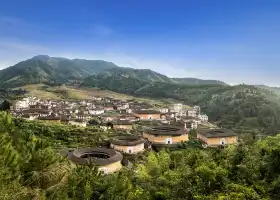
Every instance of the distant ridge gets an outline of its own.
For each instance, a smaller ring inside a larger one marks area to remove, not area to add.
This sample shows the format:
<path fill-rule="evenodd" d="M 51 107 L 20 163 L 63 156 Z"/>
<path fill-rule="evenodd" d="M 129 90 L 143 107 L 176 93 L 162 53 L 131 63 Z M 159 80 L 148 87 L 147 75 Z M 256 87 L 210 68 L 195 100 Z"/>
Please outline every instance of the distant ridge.
<path fill-rule="evenodd" d="M 272 92 L 273 92 L 280 95 L 280 87 L 273 87 L 265 85 L 255 85 L 256 87 L 271 91 Z"/>
<path fill-rule="evenodd" d="M 216 85 L 214 84 L 223 85 L 229 85 L 221 81 L 217 80 L 206 80 L 194 78 L 173 78 L 171 79 L 177 82 L 177 83 L 191 85 Z"/>

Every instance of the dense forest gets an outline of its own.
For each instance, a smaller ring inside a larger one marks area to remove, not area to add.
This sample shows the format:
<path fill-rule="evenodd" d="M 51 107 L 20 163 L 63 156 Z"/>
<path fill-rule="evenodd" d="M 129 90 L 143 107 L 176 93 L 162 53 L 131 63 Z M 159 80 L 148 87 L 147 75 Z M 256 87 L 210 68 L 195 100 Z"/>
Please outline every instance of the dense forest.
<path fill-rule="evenodd" d="M 68 147 L 70 141 L 65 138 L 76 138 L 80 145 L 93 145 L 104 140 L 111 134 L 101 130 L 91 131 L 68 128 L 64 135 L 68 133 L 63 139 L 58 137 L 63 127 L 59 127 L 49 124 L 28 123 L 22 120 L 14 119 L 5 112 L 1 112 L 0 119 L 0 199 L 10 200 L 39 199 L 68 200 L 81 199 L 88 200 L 103 199 L 132 200 L 145 199 L 163 200 L 168 199 L 227 200 L 259 200 L 280 199 L 280 156 L 280 136 L 269 136 L 265 139 L 259 140 L 249 135 L 241 137 L 238 145 L 222 149 L 204 149 L 187 147 L 184 149 L 171 151 L 164 149 L 158 152 L 148 151 L 135 161 L 132 168 L 123 168 L 120 172 L 110 175 L 103 175 L 98 172 L 95 166 L 79 166 L 72 168 L 67 160 L 57 152 L 57 145 Z M 93 144 L 88 144 L 78 140 L 77 133 L 96 135 L 89 139 Z"/>

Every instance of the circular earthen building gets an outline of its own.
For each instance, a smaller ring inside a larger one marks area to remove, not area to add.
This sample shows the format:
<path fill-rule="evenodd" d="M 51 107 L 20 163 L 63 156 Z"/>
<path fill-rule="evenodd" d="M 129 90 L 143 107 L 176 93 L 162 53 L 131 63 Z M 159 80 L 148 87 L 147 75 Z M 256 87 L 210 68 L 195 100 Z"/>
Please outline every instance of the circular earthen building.
<path fill-rule="evenodd" d="M 118 171 L 122 168 L 122 166 L 121 162 L 123 158 L 122 154 L 112 149 L 102 148 L 80 148 L 82 149 L 77 149 L 73 151 L 68 153 L 68 157 L 71 162 L 75 164 L 82 165 L 86 165 L 91 163 L 97 166 L 99 170 L 104 172 L 104 174 L 112 173 Z"/>
<path fill-rule="evenodd" d="M 110 147 L 118 151 L 120 151 L 129 154 L 136 154 L 144 151 L 144 146 L 145 140 L 139 136 L 134 136 L 131 135 L 127 136 L 121 136 L 115 137 L 110 140 Z"/>
<path fill-rule="evenodd" d="M 152 143 L 152 145 L 157 146 L 176 146 L 180 144 L 181 142 L 185 142 L 189 140 L 187 130 L 183 127 L 179 127 L 171 126 L 165 125 L 167 126 L 158 126 L 150 128 L 145 129 L 142 136 Z"/>

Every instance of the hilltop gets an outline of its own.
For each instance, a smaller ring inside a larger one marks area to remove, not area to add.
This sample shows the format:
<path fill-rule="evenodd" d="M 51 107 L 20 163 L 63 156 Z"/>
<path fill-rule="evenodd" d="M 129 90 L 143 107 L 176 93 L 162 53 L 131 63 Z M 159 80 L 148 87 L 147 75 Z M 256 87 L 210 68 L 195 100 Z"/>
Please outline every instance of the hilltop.
<path fill-rule="evenodd" d="M 66 83 L 70 80 L 82 80 L 90 74 L 98 73 L 103 70 L 112 68 L 117 66 L 113 63 L 100 60 L 94 60 L 72 59 L 60 58 L 45 56 L 36 56 L 32 58 L 21 62 L 13 66 L 7 68 L 0 71 L 0 85 L 5 87 L 20 86 L 28 84 L 49 83 Z"/>

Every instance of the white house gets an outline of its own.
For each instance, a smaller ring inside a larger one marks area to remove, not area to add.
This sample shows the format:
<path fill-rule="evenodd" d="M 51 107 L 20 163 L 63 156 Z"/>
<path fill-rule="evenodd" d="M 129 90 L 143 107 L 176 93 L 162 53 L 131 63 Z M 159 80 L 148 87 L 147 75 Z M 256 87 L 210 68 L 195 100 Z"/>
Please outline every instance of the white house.
<path fill-rule="evenodd" d="M 129 105 L 130 104 L 127 103 L 123 104 L 123 108 L 126 109 L 130 108 L 129 107 Z"/>
<path fill-rule="evenodd" d="M 196 118 L 192 121 L 197 124 L 201 124 L 202 123 L 201 119 L 197 118 Z"/>
<path fill-rule="evenodd" d="M 197 129 L 198 125 L 196 122 L 192 122 L 191 125 L 191 129 L 194 130 L 192 129 Z"/>
<path fill-rule="evenodd" d="M 197 117 L 197 112 L 194 110 L 188 110 L 187 112 L 188 116 L 195 117 Z"/>
<path fill-rule="evenodd" d="M 208 122 L 208 116 L 205 114 L 201 115 L 198 115 L 198 118 L 203 122 Z"/>
<path fill-rule="evenodd" d="M 200 107 L 201 106 L 195 106 L 194 105 L 193 110 L 196 111 L 197 115 L 199 115 L 201 110 Z"/>
<path fill-rule="evenodd" d="M 100 115 L 104 113 L 104 109 L 91 109 L 93 110 L 89 110 L 89 114 L 92 115 Z"/>
<path fill-rule="evenodd" d="M 174 112 L 180 113 L 181 111 L 182 113 L 183 105 L 181 104 L 174 104 L 173 107 Z"/>
<path fill-rule="evenodd" d="M 24 109 L 29 107 L 29 101 L 20 101 L 16 102 L 15 106 L 15 110 L 17 110 Z"/>
<path fill-rule="evenodd" d="M 89 115 L 78 115 L 80 114 L 76 115 L 76 119 L 83 120 L 90 120 L 91 118 L 91 116 Z"/>
<path fill-rule="evenodd" d="M 167 108 L 161 108 L 158 110 L 162 113 L 168 113 L 169 109 Z"/>

